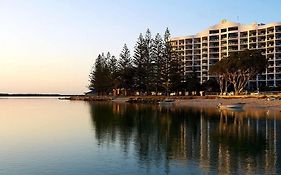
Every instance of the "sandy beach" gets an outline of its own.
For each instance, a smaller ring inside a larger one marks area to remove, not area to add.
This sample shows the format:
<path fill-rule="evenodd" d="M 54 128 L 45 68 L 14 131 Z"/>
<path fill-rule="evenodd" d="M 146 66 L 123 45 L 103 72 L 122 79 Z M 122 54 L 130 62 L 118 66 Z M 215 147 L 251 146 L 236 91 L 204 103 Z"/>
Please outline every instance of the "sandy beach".
<path fill-rule="evenodd" d="M 263 110 L 268 110 L 281 111 L 281 100 L 275 99 L 262 98 L 258 98 L 252 97 L 254 98 L 226 98 L 228 99 L 222 98 L 214 98 L 210 99 L 206 98 L 183 99 L 176 99 L 176 106 L 182 107 L 187 106 L 191 107 L 204 108 L 216 108 L 219 103 L 221 103 L 224 105 L 238 103 L 245 103 L 244 109 L 246 110 L 250 109 Z M 130 97 L 119 97 L 115 99 L 114 98 L 113 102 L 121 103 L 125 103 Z"/>
<path fill-rule="evenodd" d="M 216 98 L 218 99 L 191 99 L 177 100 L 176 105 L 181 106 L 186 106 L 195 107 L 206 108 L 217 107 L 218 104 L 221 103 L 224 105 L 238 103 L 245 103 L 245 107 L 244 108 L 245 110 L 250 109 L 256 109 L 275 110 L 281 110 L 281 100 L 272 100 L 253 98 L 249 98 L 229 99 L 222 99 Z"/>

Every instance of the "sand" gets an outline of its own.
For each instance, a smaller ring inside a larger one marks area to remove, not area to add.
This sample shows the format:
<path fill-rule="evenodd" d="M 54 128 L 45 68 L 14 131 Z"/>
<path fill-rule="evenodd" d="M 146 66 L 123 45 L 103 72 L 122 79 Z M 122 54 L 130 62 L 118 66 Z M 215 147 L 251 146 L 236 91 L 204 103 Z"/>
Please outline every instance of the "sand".
<path fill-rule="evenodd" d="M 268 100 L 267 98 L 259 99 L 261 98 L 232 98 L 228 99 L 218 98 L 209 99 L 203 98 L 195 98 L 193 99 L 177 99 L 176 102 L 176 106 L 183 107 L 185 106 L 203 108 L 216 108 L 219 103 L 221 103 L 224 105 L 238 103 L 245 103 L 244 109 L 247 110 L 247 109 L 251 109 L 268 110 L 281 111 L 281 100 L 276 99 L 272 99 Z M 115 102 L 120 103 L 124 103 L 131 97 L 118 97 L 113 100 Z"/>
<path fill-rule="evenodd" d="M 246 110 L 249 109 L 257 109 L 276 110 L 281 110 L 281 100 L 269 99 L 271 100 L 266 99 L 250 98 L 244 98 L 246 99 L 240 98 L 242 99 L 190 99 L 178 100 L 176 103 L 177 106 L 188 106 L 195 107 L 206 108 L 217 107 L 218 103 L 222 103 L 224 105 L 238 103 L 245 103 L 244 109 Z"/>

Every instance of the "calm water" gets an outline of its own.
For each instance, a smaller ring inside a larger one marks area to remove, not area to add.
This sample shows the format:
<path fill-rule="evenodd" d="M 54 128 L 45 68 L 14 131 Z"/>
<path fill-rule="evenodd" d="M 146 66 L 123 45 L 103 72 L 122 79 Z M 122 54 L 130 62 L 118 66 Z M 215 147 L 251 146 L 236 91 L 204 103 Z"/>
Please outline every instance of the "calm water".
<path fill-rule="evenodd" d="M 215 109 L 204 110 L 200 109 L 133 105 L 61 101 L 54 99 L 0 99 L 0 175 L 46 175 L 131 174 L 281 174 L 280 162 L 281 152 L 281 113 L 269 111 L 250 111 L 242 112 L 224 111 L 220 112 Z"/>

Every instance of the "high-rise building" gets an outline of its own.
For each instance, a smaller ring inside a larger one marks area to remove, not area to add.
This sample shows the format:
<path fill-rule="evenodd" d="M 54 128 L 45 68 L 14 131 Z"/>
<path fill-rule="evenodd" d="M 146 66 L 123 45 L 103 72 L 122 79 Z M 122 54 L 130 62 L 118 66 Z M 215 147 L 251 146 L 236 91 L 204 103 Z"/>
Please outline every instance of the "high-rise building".
<path fill-rule="evenodd" d="M 232 52 L 248 49 L 260 49 L 269 61 L 269 65 L 264 74 L 260 75 L 255 79 L 249 82 L 249 86 L 252 88 L 256 88 L 262 86 L 281 86 L 281 22 L 265 24 L 259 24 L 255 23 L 247 25 L 231 22 L 223 19 L 219 24 L 212 26 L 205 30 L 195 35 L 190 36 L 176 37 L 171 38 L 171 43 L 173 47 L 182 58 L 184 74 L 186 75 L 194 70 L 202 83 L 210 78 L 208 71 L 210 66 L 227 56 Z"/>

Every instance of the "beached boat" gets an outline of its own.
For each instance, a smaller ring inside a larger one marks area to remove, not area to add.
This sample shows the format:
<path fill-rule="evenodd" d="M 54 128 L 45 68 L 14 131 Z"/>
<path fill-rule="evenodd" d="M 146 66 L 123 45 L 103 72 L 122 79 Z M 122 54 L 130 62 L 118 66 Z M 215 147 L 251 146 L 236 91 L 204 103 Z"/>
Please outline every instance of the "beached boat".
<path fill-rule="evenodd" d="M 242 109 L 244 107 L 245 103 L 238 103 L 226 105 L 222 105 L 222 103 L 220 103 L 216 106 L 220 109 Z"/>

